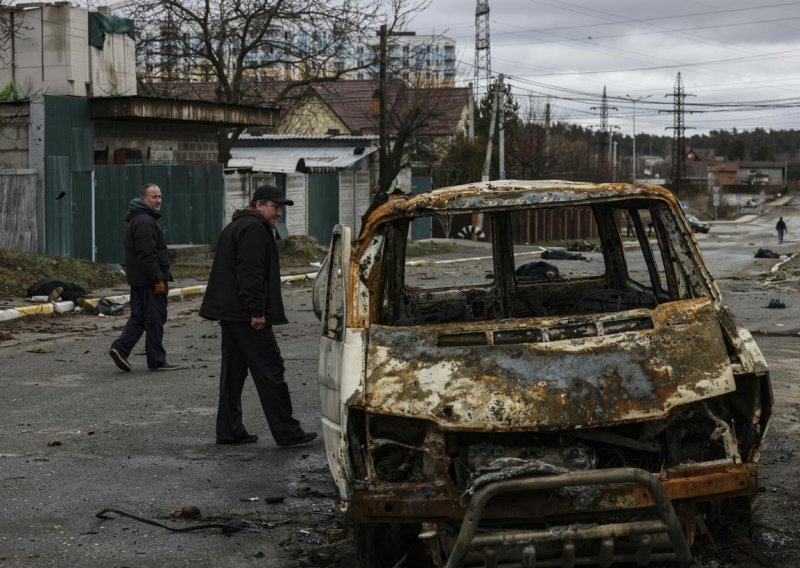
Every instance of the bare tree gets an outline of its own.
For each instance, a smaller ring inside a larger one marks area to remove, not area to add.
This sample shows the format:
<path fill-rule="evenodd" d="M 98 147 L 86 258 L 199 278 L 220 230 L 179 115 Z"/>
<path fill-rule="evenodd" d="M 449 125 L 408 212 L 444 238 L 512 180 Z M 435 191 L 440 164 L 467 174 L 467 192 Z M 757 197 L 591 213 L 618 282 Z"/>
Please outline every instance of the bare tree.
<path fill-rule="evenodd" d="M 353 70 L 353 41 L 373 32 L 381 22 L 393 27 L 402 26 L 410 16 L 428 5 L 431 0 L 275 0 L 267 2 L 260 0 L 142 0 L 127 9 L 127 15 L 135 20 L 141 31 L 137 46 L 140 84 L 144 93 L 157 82 L 162 90 L 165 83 L 177 86 L 198 81 L 214 83 L 213 99 L 223 103 L 252 103 L 254 94 L 263 102 L 279 105 L 286 97 L 303 92 L 302 87 L 318 81 L 334 81 Z M 230 156 L 230 150 L 242 130 L 224 130 L 219 135 L 219 160 L 225 162 Z M 283 80 L 279 92 L 270 92 L 267 83 Z M 355 66 L 374 65 L 374 60 L 356 61 Z"/>
<path fill-rule="evenodd" d="M 459 135 L 455 130 L 458 123 L 458 116 L 453 120 L 452 112 L 460 113 L 467 105 L 468 89 L 457 89 L 446 87 L 423 87 L 404 81 L 389 81 L 385 88 L 387 92 L 383 98 L 386 108 L 381 109 L 386 125 L 385 151 L 381 153 L 379 183 L 374 190 L 370 206 L 362 217 L 362 231 L 371 212 L 388 200 L 388 195 L 397 176 L 405 169 L 415 164 L 426 164 L 430 169 L 445 154 L 452 138 Z"/>
<path fill-rule="evenodd" d="M 19 34 L 22 24 L 22 19 L 18 13 L 18 9 L 14 8 L 13 4 L 11 0 L 0 0 L 0 64 L 7 68 L 10 64 L 12 72 L 12 79 L 7 85 L 0 85 L 0 100 L 9 101 L 19 100 L 28 95 L 27 91 L 23 94 L 14 77 L 14 66 L 13 55 L 15 50 L 14 44 Z"/>

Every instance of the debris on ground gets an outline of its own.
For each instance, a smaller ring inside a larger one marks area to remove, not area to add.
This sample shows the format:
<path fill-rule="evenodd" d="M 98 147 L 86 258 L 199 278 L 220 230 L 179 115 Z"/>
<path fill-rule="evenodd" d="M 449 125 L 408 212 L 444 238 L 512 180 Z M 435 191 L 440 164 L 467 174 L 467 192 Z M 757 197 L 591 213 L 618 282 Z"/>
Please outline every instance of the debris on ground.
<path fill-rule="evenodd" d="M 768 248 L 759 248 L 753 257 L 758 258 L 765 258 L 776 259 L 781 256 Z"/>
<path fill-rule="evenodd" d="M 566 260 L 586 260 L 586 257 L 579 253 L 573 253 L 558 249 L 547 249 L 542 253 L 541 258 L 543 259 Z"/>
<path fill-rule="evenodd" d="M 300 498 L 308 497 L 311 493 L 311 488 L 308 484 L 301 482 L 293 482 L 288 485 L 289 496 Z"/>
<path fill-rule="evenodd" d="M 778 299 L 771 299 L 767 307 L 771 309 L 784 309 L 786 308 L 786 304 L 782 301 Z"/>
<path fill-rule="evenodd" d="M 576 242 L 571 245 L 567 247 L 567 251 L 588 252 L 594 251 L 599 247 L 585 240 L 582 242 Z"/>
<path fill-rule="evenodd" d="M 178 509 L 174 510 L 169 514 L 170 518 L 193 518 L 200 517 L 200 509 L 196 506 L 191 505 L 187 506 L 184 506 Z"/>
<path fill-rule="evenodd" d="M 519 279 L 524 281 L 537 280 L 548 280 L 559 279 L 560 275 L 558 267 L 544 261 L 533 261 L 519 266 L 516 270 L 516 274 Z"/>

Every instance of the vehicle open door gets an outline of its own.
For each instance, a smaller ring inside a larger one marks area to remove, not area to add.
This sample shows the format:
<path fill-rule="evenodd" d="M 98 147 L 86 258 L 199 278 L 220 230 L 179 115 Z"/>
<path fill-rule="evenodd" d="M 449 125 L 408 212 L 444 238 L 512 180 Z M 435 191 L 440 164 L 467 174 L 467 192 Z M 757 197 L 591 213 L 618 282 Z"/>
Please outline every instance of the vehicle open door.
<path fill-rule="evenodd" d="M 346 300 L 346 292 L 351 245 L 351 229 L 338 224 L 333 231 L 329 254 L 314 283 L 315 304 L 319 306 L 322 326 L 318 378 L 323 436 L 326 440 L 327 456 L 331 469 L 340 468 L 342 463 L 336 455 L 341 437 L 342 422 L 340 394 L 343 370 L 346 366 L 342 364 L 345 346 Z"/>

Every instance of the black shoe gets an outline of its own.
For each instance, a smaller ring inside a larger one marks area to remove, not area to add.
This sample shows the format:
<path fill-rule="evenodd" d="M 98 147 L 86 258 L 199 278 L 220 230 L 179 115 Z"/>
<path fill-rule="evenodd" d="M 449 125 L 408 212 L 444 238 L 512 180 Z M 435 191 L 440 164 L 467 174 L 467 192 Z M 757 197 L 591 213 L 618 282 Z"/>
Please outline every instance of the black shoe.
<path fill-rule="evenodd" d="M 298 431 L 286 438 L 281 440 L 276 440 L 277 446 L 285 447 L 296 446 L 310 442 L 317 437 L 317 432 L 306 432 L 300 428 Z"/>
<path fill-rule="evenodd" d="M 225 439 L 217 437 L 216 439 L 216 443 L 221 445 L 236 444 L 241 444 L 252 443 L 256 442 L 259 438 L 257 434 L 251 434 L 245 431 L 242 435 L 235 439 Z"/>
<path fill-rule="evenodd" d="M 126 372 L 131 372 L 131 366 L 126 358 L 122 356 L 116 348 L 110 348 L 109 354 L 119 369 Z"/>
<path fill-rule="evenodd" d="M 183 368 L 183 366 L 177 364 L 173 364 L 166 362 L 164 364 L 157 367 L 152 367 L 148 369 L 151 371 L 171 371 L 178 370 Z"/>

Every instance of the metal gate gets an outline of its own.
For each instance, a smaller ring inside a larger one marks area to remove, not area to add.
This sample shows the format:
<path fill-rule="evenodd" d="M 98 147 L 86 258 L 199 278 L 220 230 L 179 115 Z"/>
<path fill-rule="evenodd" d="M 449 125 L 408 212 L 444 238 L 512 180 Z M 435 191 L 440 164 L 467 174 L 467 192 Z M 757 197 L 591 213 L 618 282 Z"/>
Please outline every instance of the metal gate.
<path fill-rule="evenodd" d="M 44 197 L 45 209 L 45 253 L 52 257 L 67 256 L 91 258 L 91 173 L 93 166 L 91 127 L 88 99 L 72 97 L 44 96 L 45 133 L 44 137 L 45 155 Z"/>
<path fill-rule="evenodd" d="M 307 203 L 308 217 L 308 234 L 316 238 L 323 245 L 327 246 L 330 242 L 333 228 L 339 223 L 339 186 L 338 173 L 309 173 L 308 178 L 308 199 Z"/>

